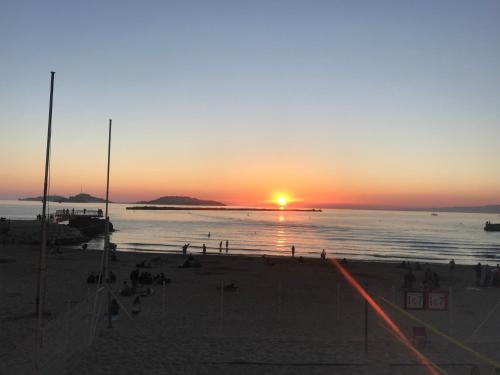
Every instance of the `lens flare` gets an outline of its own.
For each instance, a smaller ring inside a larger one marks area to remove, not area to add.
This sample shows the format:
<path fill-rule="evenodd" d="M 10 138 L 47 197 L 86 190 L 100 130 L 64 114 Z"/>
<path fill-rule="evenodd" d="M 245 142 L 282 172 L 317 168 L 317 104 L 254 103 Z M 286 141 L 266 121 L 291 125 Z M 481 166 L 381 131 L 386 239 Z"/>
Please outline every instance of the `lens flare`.
<path fill-rule="evenodd" d="M 346 269 L 334 258 L 330 258 L 329 260 L 339 271 L 342 275 L 353 288 L 362 295 L 362 296 L 378 315 L 382 318 L 392 331 L 409 350 L 414 353 L 419 360 L 427 369 L 432 375 L 439 375 L 439 374 L 430 363 L 429 359 L 415 348 L 410 341 L 399 328 L 385 312 Z"/>

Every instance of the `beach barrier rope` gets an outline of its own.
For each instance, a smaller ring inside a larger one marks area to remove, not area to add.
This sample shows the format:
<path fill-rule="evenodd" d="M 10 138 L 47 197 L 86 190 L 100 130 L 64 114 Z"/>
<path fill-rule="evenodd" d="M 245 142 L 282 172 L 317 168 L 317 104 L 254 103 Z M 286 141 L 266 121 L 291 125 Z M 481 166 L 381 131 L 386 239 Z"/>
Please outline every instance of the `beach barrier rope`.
<path fill-rule="evenodd" d="M 422 320 L 383 297 L 380 297 L 382 301 L 383 301 L 389 305 L 408 318 L 424 326 L 436 334 L 443 338 L 467 352 L 471 354 L 485 363 L 492 365 L 496 368 L 500 368 L 500 363 L 482 354 L 468 346 L 464 343 L 459 340 L 448 335 L 432 325 Z"/>
<path fill-rule="evenodd" d="M 470 336 L 467 340 L 464 341 L 469 342 L 471 342 L 474 337 L 479 331 L 487 322 L 493 315 L 493 314 L 500 305 L 500 300 L 499 300 L 490 311 L 485 318 L 474 330 Z"/>
<path fill-rule="evenodd" d="M 46 322 L 43 328 L 43 342 L 38 359 L 38 363 L 35 364 L 33 355 L 34 351 L 35 336 L 31 336 L 2 357 L 2 365 L 9 369 L 9 372 L 22 374 L 35 373 L 39 375 L 65 374 L 72 362 L 79 359 L 93 343 L 95 336 L 105 325 L 103 308 L 99 311 L 89 307 L 95 300 L 104 299 L 104 287 L 97 292 L 76 303 L 72 301 L 67 302 L 65 311 L 61 312 L 56 319 Z M 88 332 L 93 333 L 90 337 Z"/>
<path fill-rule="evenodd" d="M 330 258 L 330 263 L 334 265 L 340 273 L 346 280 L 362 297 L 372 308 L 377 314 L 387 325 L 393 332 L 393 333 L 399 337 L 401 342 L 414 354 L 423 366 L 433 375 L 439 375 L 438 371 L 434 367 L 429 359 L 415 347 L 402 331 L 379 305 L 351 274 L 334 258 Z"/>
<path fill-rule="evenodd" d="M 334 265 L 353 288 L 361 294 L 361 295 L 373 309 L 387 324 L 391 329 L 393 334 L 397 336 L 403 344 L 409 348 L 418 357 L 422 364 L 426 362 L 433 363 L 417 350 L 395 324 L 366 291 L 352 275 L 335 259 L 330 259 L 330 263 Z M 473 349 L 459 340 L 448 335 L 432 325 L 422 320 L 388 300 L 384 297 L 378 296 L 381 300 L 389 305 L 408 318 L 424 326 L 441 337 L 476 357 L 483 362 L 493 366 L 495 368 L 500 368 L 500 363 Z M 476 329 L 473 334 L 477 333 L 500 304 L 500 300 L 494 307 L 487 317 Z M 433 367 L 428 367 L 429 371 L 433 372 Z"/>

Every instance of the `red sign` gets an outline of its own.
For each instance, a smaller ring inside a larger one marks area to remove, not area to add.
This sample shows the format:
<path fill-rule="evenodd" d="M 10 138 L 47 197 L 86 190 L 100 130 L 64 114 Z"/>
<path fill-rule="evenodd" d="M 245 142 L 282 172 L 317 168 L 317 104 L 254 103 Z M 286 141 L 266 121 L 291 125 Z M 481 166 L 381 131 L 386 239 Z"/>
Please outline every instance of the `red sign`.
<path fill-rule="evenodd" d="M 447 310 L 448 306 L 448 291 L 434 290 L 436 291 L 405 291 L 405 303 L 404 305 L 405 309 L 422 310 L 426 310 L 441 311 Z"/>
<path fill-rule="evenodd" d="M 448 304 L 448 292 L 444 291 L 430 291 L 425 294 L 427 294 L 426 299 L 426 309 L 431 310 L 447 310 Z"/>
<path fill-rule="evenodd" d="M 422 291 L 406 291 L 405 294 L 405 309 L 424 309 L 425 305 L 424 302 L 424 292 Z"/>

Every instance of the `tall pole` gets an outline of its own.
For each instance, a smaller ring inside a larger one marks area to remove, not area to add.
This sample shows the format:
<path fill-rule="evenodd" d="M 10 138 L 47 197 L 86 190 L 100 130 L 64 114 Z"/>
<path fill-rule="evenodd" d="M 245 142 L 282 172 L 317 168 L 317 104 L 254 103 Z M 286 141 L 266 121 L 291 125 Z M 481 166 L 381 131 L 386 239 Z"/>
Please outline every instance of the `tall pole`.
<path fill-rule="evenodd" d="M 109 217 L 108 213 L 109 195 L 109 186 L 110 164 L 111 136 L 112 120 L 113 119 L 109 119 L 108 149 L 107 172 L 106 192 L 105 215 L 105 221 L 106 219 L 105 228 L 105 239 L 104 258 L 105 262 L 104 264 L 105 270 L 104 274 L 108 289 L 108 328 L 112 328 L 111 311 L 111 295 L 109 290 L 110 286 L 109 258 Z"/>
<path fill-rule="evenodd" d="M 43 326 L 43 321 L 46 281 L 46 253 L 47 231 L 46 211 L 47 207 L 48 180 L 49 176 L 50 153 L 51 141 L 52 116 L 53 102 L 53 93 L 55 72 L 51 72 L 50 94 L 47 139 L 46 150 L 45 171 L 44 180 L 43 203 L 41 221 L 41 246 L 39 260 L 39 276 L 36 301 L 37 324 L 36 335 L 35 355 L 36 367 L 38 367 L 39 355 L 39 351 L 43 343 L 43 336 L 42 332 Z"/>
<path fill-rule="evenodd" d="M 365 297 L 364 302 L 364 349 L 365 355 L 368 354 L 368 301 Z M 365 291 L 367 290 L 365 286 Z"/>

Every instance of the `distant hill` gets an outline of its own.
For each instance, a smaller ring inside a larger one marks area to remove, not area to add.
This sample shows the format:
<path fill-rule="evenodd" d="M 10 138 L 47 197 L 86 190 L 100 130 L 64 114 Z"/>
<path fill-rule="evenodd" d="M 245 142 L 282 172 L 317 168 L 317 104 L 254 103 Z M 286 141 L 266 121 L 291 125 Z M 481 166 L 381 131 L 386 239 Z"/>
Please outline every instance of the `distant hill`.
<path fill-rule="evenodd" d="M 48 201 L 55 202 L 66 202 L 67 200 L 67 198 L 63 196 L 55 195 L 49 195 L 47 198 Z M 20 201 L 42 201 L 43 199 L 42 195 L 37 197 L 19 198 Z"/>
<path fill-rule="evenodd" d="M 104 203 L 105 199 L 100 198 L 92 196 L 89 194 L 81 193 L 74 196 L 67 198 L 63 196 L 55 195 L 49 195 L 47 199 L 52 202 L 77 203 Z M 43 201 L 42 195 L 37 197 L 23 198 L 19 198 L 20 201 Z"/>
<path fill-rule="evenodd" d="M 482 206 L 468 206 L 446 207 L 437 208 L 419 209 L 416 210 L 420 211 L 426 211 L 445 212 L 449 212 L 472 213 L 483 213 L 500 214 L 500 205 L 486 205 Z"/>
<path fill-rule="evenodd" d="M 147 204 L 170 205 L 175 205 L 196 206 L 225 206 L 225 204 L 221 202 L 210 200 L 202 200 L 195 198 L 184 196 L 164 196 L 157 199 L 148 201 L 140 201 L 136 204 Z"/>

